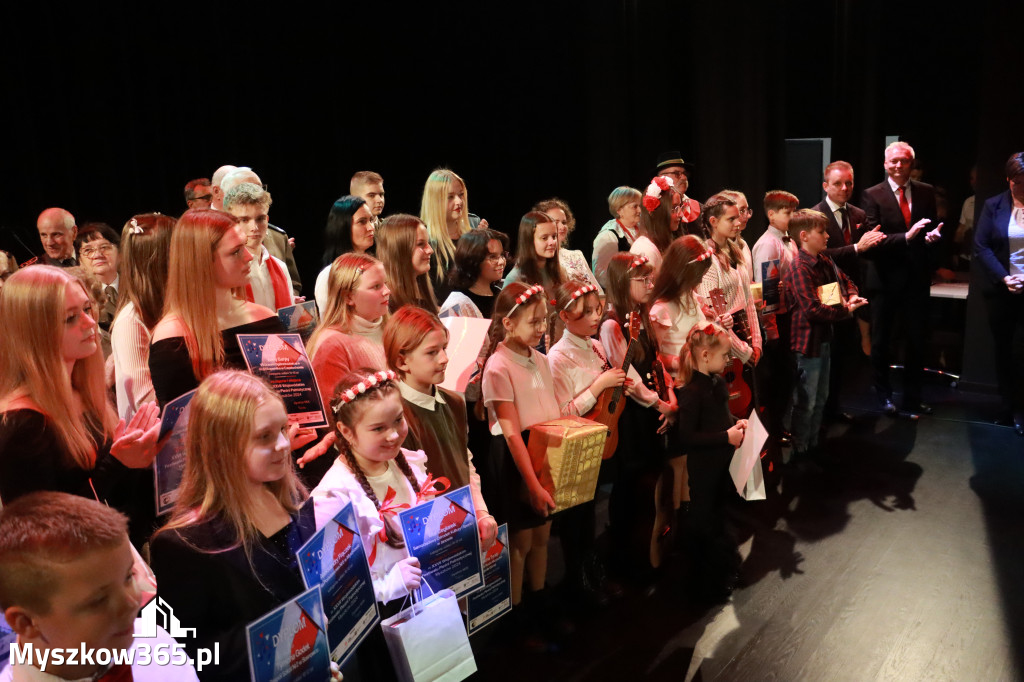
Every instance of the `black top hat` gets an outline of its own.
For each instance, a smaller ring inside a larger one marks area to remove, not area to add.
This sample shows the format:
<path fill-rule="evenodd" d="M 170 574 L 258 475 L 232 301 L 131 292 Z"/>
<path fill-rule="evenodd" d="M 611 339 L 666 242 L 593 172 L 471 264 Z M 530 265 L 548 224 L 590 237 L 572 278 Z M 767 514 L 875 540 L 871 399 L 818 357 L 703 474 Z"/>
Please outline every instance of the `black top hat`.
<path fill-rule="evenodd" d="M 672 151 L 663 152 L 658 156 L 656 168 L 659 172 L 666 167 L 678 165 L 683 167 L 687 174 L 693 173 L 694 168 L 694 164 L 684 161 L 681 154 L 678 150 L 670 150 Z"/>

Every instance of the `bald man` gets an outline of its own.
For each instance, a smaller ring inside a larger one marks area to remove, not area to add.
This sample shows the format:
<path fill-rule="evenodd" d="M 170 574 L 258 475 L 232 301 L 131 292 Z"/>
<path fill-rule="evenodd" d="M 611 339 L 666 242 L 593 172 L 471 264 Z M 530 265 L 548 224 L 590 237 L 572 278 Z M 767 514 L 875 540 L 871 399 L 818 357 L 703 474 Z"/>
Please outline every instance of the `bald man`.
<path fill-rule="evenodd" d="M 78 265 L 74 246 L 74 242 L 77 235 L 77 228 L 73 215 L 65 209 L 55 207 L 44 210 L 37 219 L 37 228 L 42 246 L 45 253 L 35 262 L 62 267 L 72 267 Z"/>
<path fill-rule="evenodd" d="M 221 186 L 223 179 L 229 174 L 238 168 L 233 165 L 221 165 L 214 173 L 211 177 L 211 191 L 212 195 L 211 208 L 218 210 L 223 210 L 223 201 L 226 191 Z"/>
<path fill-rule="evenodd" d="M 268 228 L 263 244 L 271 255 L 285 263 L 290 277 L 293 291 L 295 296 L 299 296 L 301 292 L 301 281 L 293 253 L 293 242 L 284 229 L 271 224 Z M 244 183 L 249 183 L 262 187 L 263 183 L 258 175 L 249 167 L 234 167 L 222 166 L 218 173 L 224 168 L 232 169 L 221 177 L 219 181 L 220 196 L 219 203 L 222 211 L 224 196 L 235 187 Z M 217 194 L 215 190 L 215 209 L 218 203 Z"/>

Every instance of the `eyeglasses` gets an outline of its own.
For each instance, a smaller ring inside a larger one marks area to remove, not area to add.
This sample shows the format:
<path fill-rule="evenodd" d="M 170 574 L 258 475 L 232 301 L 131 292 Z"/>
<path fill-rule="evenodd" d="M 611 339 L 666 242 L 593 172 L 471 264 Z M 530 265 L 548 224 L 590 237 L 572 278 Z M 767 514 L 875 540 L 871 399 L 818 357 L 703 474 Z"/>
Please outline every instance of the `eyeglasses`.
<path fill-rule="evenodd" d="M 492 263 L 496 263 L 502 261 L 507 261 L 510 254 L 507 252 L 503 252 L 499 254 L 495 254 L 491 253 L 486 256 L 485 260 Z"/>
<path fill-rule="evenodd" d="M 113 244 L 104 244 L 94 247 L 83 247 L 81 250 L 81 255 L 88 258 L 93 258 L 101 253 L 105 254 L 110 252 L 115 248 Z"/>
<path fill-rule="evenodd" d="M 751 216 L 752 216 L 753 212 L 754 211 L 750 208 L 749 207 L 742 209 L 739 211 L 740 215 Z"/>
<path fill-rule="evenodd" d="M 212 193 L 203 195 L 197 196 L 192 197 L 192 201 L 212 201 L 212 197 L 213 197 Z"/>
<path fill-rule="evenodd" d="M 660 174 L 666 176 L 671 176 L 677 178 L 685 177 L 686 175 L 685 171 L 679 170 L 674 171 L 667 171 Z"/>
<path fill-rule="evenodd" d="M 636 277 L 631 277 L 630 280 L 637 282 L 642 282 L 646 284 L 649 284 L 653 281 L 654 277 L 653 275 L 646 275 L 648 276 Z"/>

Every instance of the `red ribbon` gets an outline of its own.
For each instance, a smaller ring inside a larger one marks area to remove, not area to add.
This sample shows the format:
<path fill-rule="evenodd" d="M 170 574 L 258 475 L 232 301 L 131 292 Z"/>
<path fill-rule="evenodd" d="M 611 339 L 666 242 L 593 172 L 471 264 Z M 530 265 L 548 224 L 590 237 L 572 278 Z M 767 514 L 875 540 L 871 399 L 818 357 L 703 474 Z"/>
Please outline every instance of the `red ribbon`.
<path fill-rule="evenodd" d="M 443 493 L 449 489 L 451 484 L 449 478 L 441 476 L 435 479 L 432 475 L 428 474 L 426 479 L 421 486 L 421 489 L 417 496 L 417 502 L 419 503 Z M 438 484 L 442 487 L 437 488 Z"/>

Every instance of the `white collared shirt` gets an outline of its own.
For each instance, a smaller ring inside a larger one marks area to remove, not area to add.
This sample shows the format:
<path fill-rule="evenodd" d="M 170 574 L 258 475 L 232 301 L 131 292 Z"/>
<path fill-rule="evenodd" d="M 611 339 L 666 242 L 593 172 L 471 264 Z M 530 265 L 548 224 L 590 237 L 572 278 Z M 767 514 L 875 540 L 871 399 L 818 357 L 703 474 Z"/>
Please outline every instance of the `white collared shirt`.
<path fill-rule="evenodd" d="M 275 299 L 273 285 L 270 275 L 267 260 L 271 257 L 266 247 L 261 244 L 260 251 L 253 259 L 249 275 L 250 284 L 252 288 L 254 303 L 268 308 L 276 311 Z"/>
<path fill-rule="evenodd" d="M 904 195 L 912 211 L 913 200 L 912 197 L 910 180 L 909 179 L 904 186 Z M 900 186 L 890 177 L 887 177 L 887 180 L 893 193 L 898 203 L 899 203 L 899 194 L 898 190 Z"/>
<path fill-rule="evenodd" d="M 562 414 L 583 416 L 596 406 L 598 397 L 590 388 L 594 382 L 605 370 L 607 354 L 596 340 L 577 336 L 566 329 L 562 337 L 552 348 L 548 357 Z M 636 383 L 642 385 L 642 379 L 631 365 L 626 375 Z M 650 404 L 637 400 L 646 407 Z"/>
<path fill-rule="evenodd" d="M 398 381 L 398 387 L 402 398 L 426 410 L 433 412 L 437 404 L 447 404 L 441 392 L 435 389 L 432 395 L 425 394 L 410 386 L 405 381 Z"/>

